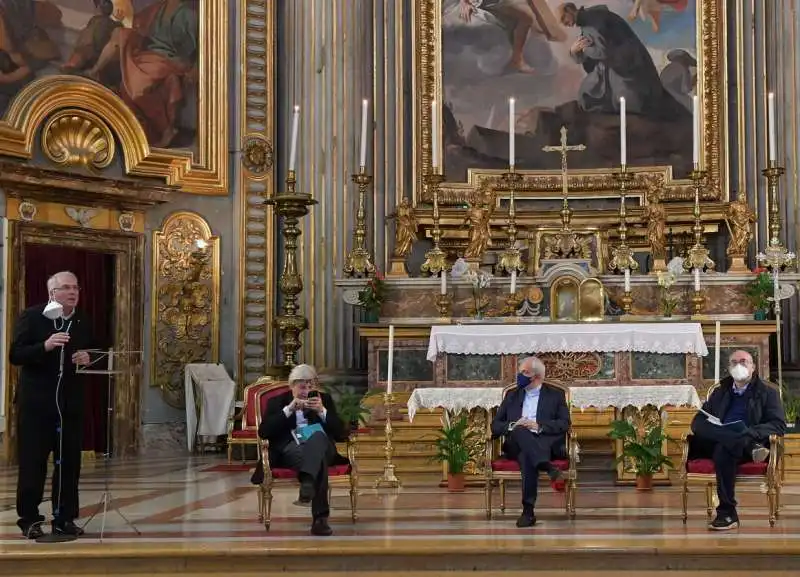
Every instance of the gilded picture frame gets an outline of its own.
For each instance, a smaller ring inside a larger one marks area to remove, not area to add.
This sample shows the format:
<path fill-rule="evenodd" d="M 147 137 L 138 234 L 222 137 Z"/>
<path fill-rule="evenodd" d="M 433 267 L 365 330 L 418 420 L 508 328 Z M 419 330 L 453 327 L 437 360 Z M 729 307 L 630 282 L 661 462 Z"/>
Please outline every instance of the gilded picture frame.
<path fill-rule="evenodd" d="M 696 11 L 696 89 L 700 106 L 700 168 L 707 171 L 708 185 L 702 196 L 702 201 L 725 201 L 728 194 L 728 180 L 726 142 L 727 95 L 724 88 L 727 78 L 725 53 L 727 10 L 723 0 L 689 0 L 691 8 Z M 442 58 L 443 26 L 443 1 L 452 4 L 456 0 L 420 0 L 408 3 L 412 13 L 413 63 L 413 147 L 412 161 L 414 178 L 412 195 L 415 204 L 432 202 L 422 180 L 432 170 L 432 146 L 431 103 L 435 101 L 440 134 L 444 133 L 443 119 L 446 113 L 440 105 L 445 101 Z M 629 171 L 634 172 L 634 181 L 630 192 L 643 203 L 648 179 L 662 177 L 666 187 L 661 200 L 666 202 L 691 201 L 694 193 L 687 173 L 679 179 L 671 166 L 629 165 Z M 445 158 L 443 170 L 447 181 L 441 186 L 439 198 L 443 204 L 459 205 L 467 202 L 472 194 L 504 171 L 502 167 L 484 168 L 467 168 L 465 176 L 448 174 L 446 155 L 447 144 L 443 142 L 438 158 Z M 569 188 L 571 198 L 607 198 L 615 195 L 614 166 L 596 169 L 570 168 Z M 561 190 L 561 179 L 559 170 L 521 170 L 518 165 L 517 171 L 524 174 L 523 184 L 517 195 L 518 199 L 557 199 Z M 596 5 L 602 2 L 592 0 L 578 1 L 574 4 Z M 505 118 L 506 110 L 496 112 Z M 555 11 L 557 2 L 550 4 Z"/>
<path fill-rule="evenodd" d="M 40 76 L 26 84 L 14 95 L 0 124 L 0 154 L 25 159 L 33 158 L 36 146 L 36 137 L 41 127 L 55 111 L 69 107 L 86 110 L 95 113 L 107 123 L 118 140 L 123 154 L 124 171 L 127 175 L 163 179 L 167 184 L 179 186 L 184 192 L 209 195 L 227 195 L 229 186 L 228 151 L 228 109 L 229 3 L 225 0 L 205 0 L 197 3 L 199 29 L 196 68 L 196 128 L 191 148 L 158 148 L 150 145 L 142 125 L 131 110 L 115 92 L 84 74 L 49 74 Z"/>

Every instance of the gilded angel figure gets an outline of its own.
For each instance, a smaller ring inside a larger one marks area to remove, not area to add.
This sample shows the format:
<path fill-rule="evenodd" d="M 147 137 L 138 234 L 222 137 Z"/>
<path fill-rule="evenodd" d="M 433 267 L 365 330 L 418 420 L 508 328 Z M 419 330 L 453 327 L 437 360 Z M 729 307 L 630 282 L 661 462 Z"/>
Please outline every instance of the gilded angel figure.
<path fill-rule="evenodd" d="M 414 208 L 409 202 L 407 198 L 404 197 L 393 214 L 387 216 L 386 220 L 395 220 L 395 239 L 394 256 L 402 258 L 406 257 L 411 250 L 413 243 L 417 241 L 418 223 Z"/>

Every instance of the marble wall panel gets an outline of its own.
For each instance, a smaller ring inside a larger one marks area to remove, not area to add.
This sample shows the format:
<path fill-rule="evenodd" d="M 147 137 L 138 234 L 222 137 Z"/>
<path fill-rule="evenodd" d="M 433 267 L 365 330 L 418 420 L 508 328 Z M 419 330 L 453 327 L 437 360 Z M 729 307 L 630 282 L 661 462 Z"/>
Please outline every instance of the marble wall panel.
<path fill-rule="evenodd" d="M 447 378 L 447 382 L 461 381 L 484 382 L 488 381 L 493 382 L 503 381 L 503 371 L 502 356 L 492 355 L 446 355 Z"/>
<path fill-rule="evenodd" d="M 687 378 L 686 354 L 664 354 L 636 352 L 631 354 L 632 362 L 632 369 L 631 376 L 633 381 L 644 380 L 661 380 L 666 379 L 681 380 Z"/>

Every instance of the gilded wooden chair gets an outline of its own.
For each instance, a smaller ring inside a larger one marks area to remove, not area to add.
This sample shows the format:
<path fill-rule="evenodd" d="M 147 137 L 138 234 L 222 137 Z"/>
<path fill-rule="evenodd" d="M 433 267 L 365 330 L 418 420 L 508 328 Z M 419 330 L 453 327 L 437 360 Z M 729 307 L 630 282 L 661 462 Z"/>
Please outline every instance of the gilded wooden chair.
<path fill-rule="evenodd" d="M 746 462 L 739 465 L 736 477 L 736 486 L 748 485 L 766 488 L 770 527 L 774 525 L 779 516 L 781 489 L 782 485 L 781 470 L 783 458 L 783 438 L 772 434 L 769 440 L 769 458 L 762 463 Z M 707 519 L 711 520 L 713 515 L 716 484 L 715 464 L 711 458 L 689 459 L 689 450 L 691 434 L 683 434 L 682 439 L 682 460 L 680 470 L 682 485 L 682 518 L 684 525 L 688 518 L 689 485 L 703 485 L 705 489 Z M 708 390 L 707 399 L 719 385 L 717 384 Z M 778 386 L 768 381 L 763 382 L 781 392 Z"/>
<path fill-rule="evenodd" d="M 487 430 L 487 435 L 485 455 L 486 459 L 485 468 L 486 481 L 485 486 L 485 497 L 486 515 L 488 519 L 492 519 L 492 495 L 494 486 L 498 485 L 500 492 L 500 507 L 501 513 L 505 513 L 506 499 L 506 481 L 521 481 L 521 474 L 518 462 L 502 455 L 502 444 L 503 438 L 492 439 L 491 432 Z M 576 514 L 575 507 L 577 484 L 578 443 L 574 431 L 571 426 L 565 437 L 565 446 L 555 449 L 551 464 L 564 475 L 565 511 L 570 518 L 574 518 Z M 545 386 L 550 386 L 564 391 L 568 408 L 571 406 L 570 389 L 563 384 L 552 381 L 545 381 Z M 510 385 L 503 390 L 503 399 L 510 392 L 516 389 L 516 385 Z M 546 474 L 542 473 L 541 477 L 550 481 Z M 490 418 L 487 428 L 492 423 Z"/>
<path fill-rule="evenodd" d="M 240 411 L 232 416 L 228 421 L 227 452 L 228 463 L 231 464 L 233 447 L 237 446 L 241 447 L 242 464 L 246 462 L 246 454 L 245 447 L 249 445 L 258 448 L 257 418 L 260 416 L 257 410 L 256 396 L 260 391 L 276 382 L 270 377 L 261 377 L 254 383 L 244 388 L 243 395 L 243 405 Z M 236 421 L 240 422 L 240 428 L 235 427 Z"/>
<path fill-rule="evenodd" d="M 297 472 L 291 469 L 272 467 L 269 460 L 269 441 L 260 439 L 258 454 L 263 466 L 264 474 L 263 482 L 257 486 L 258 496 L 259 520 L 263 522 L 267 531 L 271 528 L 271 511 L 273 496 L 272 489 L 279 485 L 298 486 Z M 346 443 L 347 458 L 350 463 L 328 467 L 329 485 L 329 501 L 333 488 L 348 488 L 349 495 L 352 523 L 357 522 L 357 497 L 358 477 L 356 461 L 357 447 L 357 436 L 356 432 L 351 432 Z M 259 391 L 256 397 L 256 404 L 260 409 L 257 413 L 257 430 L 261 421 L 261 417 L 265 410 L 270 399 L 287 391 L 289 387 L 288 382 L 272 382 Z"/>

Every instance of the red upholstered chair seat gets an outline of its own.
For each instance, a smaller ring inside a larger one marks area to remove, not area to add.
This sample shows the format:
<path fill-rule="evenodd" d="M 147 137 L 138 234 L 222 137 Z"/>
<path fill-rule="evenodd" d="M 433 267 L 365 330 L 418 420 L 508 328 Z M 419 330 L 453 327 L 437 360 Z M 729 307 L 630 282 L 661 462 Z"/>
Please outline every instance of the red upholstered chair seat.
<path fill-rule="evenodd" d="M 348 464 L 342 464 L 329 467 L 328 472 L 329 477 L 341 477 L 350 474 L 351 470 L 351 466 Z M 271 468 L 272 475 L 276 479 L 293 479 L 297 477 L 297 472 L 291 469 L 281 468 Z"/>
<path fill-rule="evenodd" d="M 231 437 L 235 439 L 253 439 L 253 440 L 257 439 L 257 431 L 253 430 L 247 430 L 235 429 L 231 431 Z"/>
<path fill-rule="evenodd" d="M 518 461 L 502 457 L 491 462 L 492 471 L 501 472 L 520 472 Z M 569 470 L 569 460 L 552 460 L 551 463 L 553 467 L 560 471 L 565 471 Z"/>
<path fill-rule="evenodd" d="M 687 473 L 700 474 L 715 474 L 715 468 L 713 460 L 709 459 L 693 459 L 687 461 L 686 466 Z M 767 472 L 768 463 L 765 461 L 760 463 L 748 462 L 740 464 L 737 471 L 737 475 L 746 476 L 765 476 Z"/>

